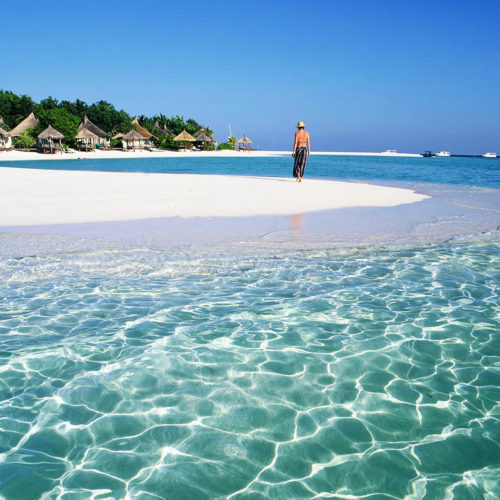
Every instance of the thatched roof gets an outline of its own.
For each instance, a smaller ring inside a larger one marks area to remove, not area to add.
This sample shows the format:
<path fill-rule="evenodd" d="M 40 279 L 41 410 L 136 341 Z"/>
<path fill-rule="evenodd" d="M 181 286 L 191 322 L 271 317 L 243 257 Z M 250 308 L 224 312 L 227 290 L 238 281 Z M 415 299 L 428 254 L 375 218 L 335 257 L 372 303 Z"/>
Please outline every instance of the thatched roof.
<path fill-rule="evenodd" d="M 187 141 L 192 142 L 196 141 L 196 139 L 184 130 L 172 140 L 177 141 Z"/>
<path fill-rule="evenodd" d="M 254 142 L 252 141 L 245 136 L 247 135 L 245 135 L 236 142 L 238 143 L 240 143 L 249 144 Z"/>
<path fill-rule="evenodd" d="M 197 138 L 202 134 L 206 133 L 205 132 L 205 127 L 203 126 L 193 135 Z"/>
<path fill-rule="evenodd" d="M 169 137 L 170 136 L 175 136 L 175 133 L 170 129 L 166 126 L 166 123 L 163 127 L 163 129 Z"/>
<path fill-rule="evenodd" d="M 79 132 L 83 129 L 86 129 L 99 138 L 105 138 L 109 135 L 91 121 L 88 119 L 87 115 L 85 115 L 83 120 L 80 124 L 78 128 Z"/>
<path fill-rule="evenodd" d="M 28 117 L 23 120 L 11 131 L 10 132 L 10 136 L 13 137 L 17 137 L 24 131 L 35 127 L 39 122 L 37 118 L 35 116 L 33 112 L 28 116 Z"/>
<path fill-rule="evenodd" d="M 159 124 L 157 120 L 153 126 L 153 131 L 154 129 L 156 133 L 163 136 L 167 136 L 169 131 L 168 130 L 165 124 L 163 128 L 162 129 Z"/>
<path fill-rule="evenodd" d="M 75 137 L 75 139 L 85 139 L 89 138 L 94 139 L 99 139 L 99 136 L 92 132 L 88 129 L 86 128 L 82 128 Z"/>
<path fill-rule="evenodd" d="M 144 139 L 144 138 L 140 133 L 133 129 L 130 131 L 122 137 L 125 140 Z M 150 136 L 151 138 L 151 133 Z"/>
<path fill-rule="evenodd" d="M 209 135 L 203 132 L 197 136 L 196 137 L 196 141 L 199 142 L 215 142 L 215 139 Z"/>
<path fill-rule="evenodd" d="M 64 135 L 49 125 L 46 129 L 37 136 L 40 139 L 50 139 L 48 138 L 55 139 L 63 139 Z"/>
<path fill-rule="evenodd" d="M 154 136 L 140 125 L 137 119 L 137 117 L 136 116 L 132 122 L 135 126 L 136 125 L 138 133 L 145 139 L 149 139 Z"/>
<path fill-rule="evenodd" d="M 125 134 L 121 132 L 119 132 L 114 136 L 113 135 L 112 139 L 119 139 L 123 138 Z"/>

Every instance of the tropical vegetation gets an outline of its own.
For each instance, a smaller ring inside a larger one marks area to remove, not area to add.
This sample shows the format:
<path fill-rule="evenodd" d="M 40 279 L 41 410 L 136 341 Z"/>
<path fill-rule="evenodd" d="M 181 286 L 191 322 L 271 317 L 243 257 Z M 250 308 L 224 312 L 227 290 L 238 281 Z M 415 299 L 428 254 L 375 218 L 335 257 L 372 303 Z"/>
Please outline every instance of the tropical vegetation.
<path fill-rule="evenodd" d="M 0 90 L 0 115 L 3 119 L 6 127 L 12 129 L 33 111 L 40 123 L 21 138 L 16 139 L 15 147 L 30 148 L 34 143 L 27 138 L 35 139 L 38 134 L 50 125 L 63 134 L 67 144 L 72 144 L 78 131 L 79 124 L 85 115 L 94 123 L 112 137 L 119 132 L 126 133 L 135 128 L 131 121 L 133 117 L 123 110 L 117 110 L 113 104 L 102 100 L 90 105 L 79 99 L 72 101 L 64 100 L 60 101 L 54 97 L 50 96 L 37 103 L 30 97 L 26 95 L 18 95 L 13 92 L 5 90 Z M 141 115 L 137 117 L 141 126 L 153 134 L 157 138 L 156 145 L 161 148 L 176 148 L 172 135 L 161 135 L 153 127 L 156 122 L 162 129 L 165 125 L 173 135 L 179 135 L 184 129 L 191 135 L 195 134 L 202 126 L 192 118 L 185 120 L 182 116 L 168 117 L 162 113 L 151 116 Z M 205 132 L 212 135 L 213 131 L 205 127 Z M 114 145 L 118 145 L 118 141 L 113 141 Z"/>

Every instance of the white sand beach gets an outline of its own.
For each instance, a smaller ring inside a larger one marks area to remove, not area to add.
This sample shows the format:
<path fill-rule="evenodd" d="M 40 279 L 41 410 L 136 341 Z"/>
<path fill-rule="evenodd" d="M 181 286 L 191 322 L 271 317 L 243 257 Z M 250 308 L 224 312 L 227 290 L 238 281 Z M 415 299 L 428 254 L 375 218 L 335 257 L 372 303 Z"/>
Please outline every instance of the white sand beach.
<path fill-rule="evenodd" d="M 83 152 L 79 151 L 71 153 L 43 154 L 35 152 L 15 150 L 9 151 L 0 151 L 0 162 L 5 161 L 60 160 L 103 159 L 157 158 L 203 157 L 229 157 L 233 158 L 260 157 L 291 156 L 291 151 L 234 151 L 230 150 L 212 151 L 167 151 L 163 150 L 153 151 L 141 150 L 143 151 L 98 150 L 90 152 Z M 368 156 L 399 157 L 420 157 L 420 154 L 406 153 L 363 152 L 319 152 L 313 151 L 312 155 L 323 156 L 327 155 L 336 156 Z"/>
<path fill-rule="evenodd" d="M 411 190 L 357 183 L 307 179 L 301 184 L 290 178 L 273 178 L 209 175 L 64 171 L 21 168 L 0 167 L 0 227 L 71 223 L 137 220 L 151 218 L 186 217 L 229 217 L 296 214 L 350 207 L 388 207 L 417 202 L 429 197 Z"/>

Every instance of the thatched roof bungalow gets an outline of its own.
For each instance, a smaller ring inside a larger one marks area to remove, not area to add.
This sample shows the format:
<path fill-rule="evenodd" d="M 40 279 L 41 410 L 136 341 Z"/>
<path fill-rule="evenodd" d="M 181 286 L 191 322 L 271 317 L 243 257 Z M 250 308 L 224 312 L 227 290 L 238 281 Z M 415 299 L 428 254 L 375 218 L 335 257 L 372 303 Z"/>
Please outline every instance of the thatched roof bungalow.
<path fill-rule="evenodd" d="M 194 135 L 195 138 L 198 138 L 200 135 L 205 133 L 205 128 L 203 125 Z"/>
<path fill-rule="evenodd" d="M 37 147 L 39 151 L 43 153 L 54 153 L 58 151 L 62 150 L 62 140 L 64 139 L 64 135 L 49 125 L 44 131 L 37 136 Z"/>
<path fill-rule="evenodd" d="M 28 115 L 28 117 L 21 121 L 13 130 L 8 133 L 12 138 L 16 138 L 20 136 L 23 131 L 34 128 L 38 125 L 39 121 L 35 116 L 33 112 Z"/>
<path fill-rule="evenodd" d="M 100 146 L 109 147 L 110 143 L 108 134 L 88 119 L 87 115 L 85 115 L 83 120 L 80 124 L 78 130 L 79 132 L 75 138 L 81 147 L 88 149 L 92 149 Z"/>
<path fill-rule="evenodd" d="M 0 126 L 0 148 L 1 150 L 10 149 L 12 148 L 12 140 L 10 136 L 9 132 L 8 132 Z"/>
<path fill-rule="evenodd" d="M 172 139 L 176 142 L 180 142 L 184 143 L 184 148 L 187 148 L 187 143 L 194 142 L 196 141 L 195 137 L 192 136 L 184 129 L 180 134 Z"/>
<path fill-rule="evenodd" d="M 93 149 L 94 145 L 98 143 L 99 137 L 88 129 L 82 128 L 75 137 L 75 139 L 79 145 L 81 147 L 85 149 Z"/>
<path fill-rule="evenodd" d="M 153 137 L 155 136 L 149 132 L 140 125 L 137 118 L 136 116 L 132 122 L 136 127 L 137 131 L 144 139 L 149 140 Z"/>
<path fill-rule="evenodd" d="M 122 142 L 124 150 L 138 150 L 146 148 L 151 146 L 151 141 L 145 138 L 136 130 L 133 129 L 121 137 Z"/>
<path fill-rule="evenodd" d="M 159 135 L 164 136 L 167 134 L 163 132 L 165 131 L 161 128 L 158 121 L 155 121 L 154 126 L 153 124 L 153 129 L 155 133 Z"/>
<path fill-rule="evenodd" d="M 210 135 L 204 132 L 202 132 L 202 133 L 196 136 L 196 144 L 201 146 L 204 149 L 209 149 L 211 144 L 217 143 L 216 142 L 216 140 Z"/>
<path fill-rule="evenodd" d="M 158 122 L 157 120 L 153 126 L 153 131 L 157 134 L 165 137 L 168 136 L 172 136 L 176 135 L 164 124 L 162 128 Z"/>

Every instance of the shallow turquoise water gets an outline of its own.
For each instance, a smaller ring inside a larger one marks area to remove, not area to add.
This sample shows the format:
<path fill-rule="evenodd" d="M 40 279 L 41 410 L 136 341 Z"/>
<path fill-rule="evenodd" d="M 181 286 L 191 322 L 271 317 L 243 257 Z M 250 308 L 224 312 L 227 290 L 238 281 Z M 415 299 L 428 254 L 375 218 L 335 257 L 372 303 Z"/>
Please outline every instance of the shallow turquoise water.
<path fill-rule="evenodd" d="M 500 258 L 498 234 L 475 240 L 417 247 L 337 250 L 244 247 L 160 251 L 138 250 L 110 250 L 0 259 L 0 496 L 7 499 L 30 498 L 253 499 L 276 498 L 464 499 L 500 497 L 500 357 L 499 316 Z"/>
<path fill-rule="evenodd" d="M 410 183 L 431 183 L 480 186 L 500 189 L 500 159 L 469 158 L 380 157 L 344 156 L 313 156 L 307 162 L 305 177 L 337 179 L 375 180 L 381 182 L 396 181 Z M 192 158 L 140 158 L 97 160 L 48 160 L 38 161 L 2 162 L 0 157 L 0 166 L 7 167 L 69 170 L 113 171 L 122 172 L 146 172 L 269 176 L 292 176 L 293 159 L 288 156 L 254 158 L 242 156 L 237 158 L 198 157 L 194 154 Z"/>

